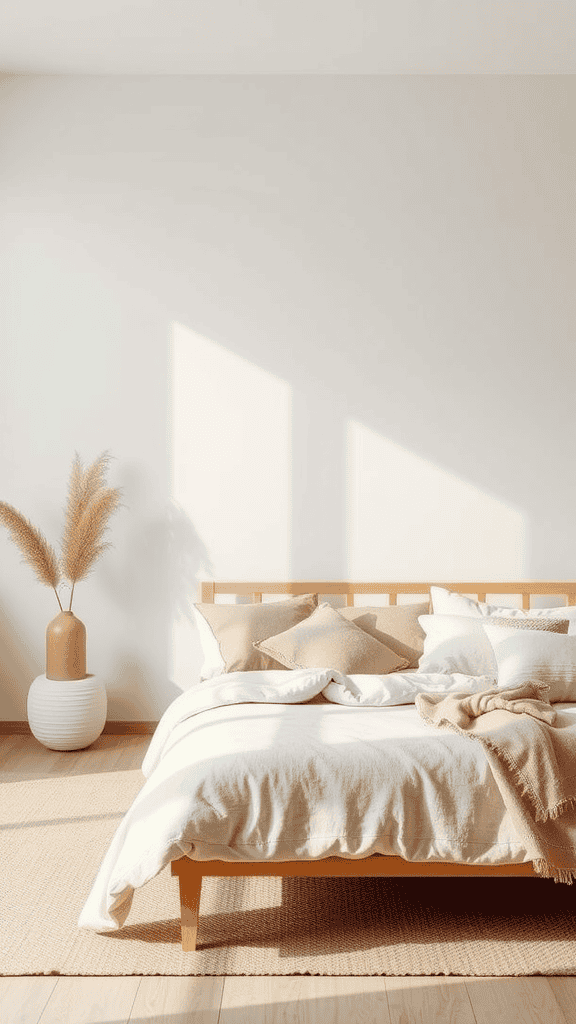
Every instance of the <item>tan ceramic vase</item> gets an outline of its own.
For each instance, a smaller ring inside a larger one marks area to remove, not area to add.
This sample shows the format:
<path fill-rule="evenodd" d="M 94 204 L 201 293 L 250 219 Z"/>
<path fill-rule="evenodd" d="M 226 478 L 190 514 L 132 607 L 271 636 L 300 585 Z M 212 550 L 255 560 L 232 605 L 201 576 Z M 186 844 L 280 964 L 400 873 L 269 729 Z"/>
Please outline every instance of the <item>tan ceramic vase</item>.
<path fill-rule="evenodd" d="M 46 678 L 50 680 L 79 680 L 86 678 L 86 630 L 84 624 L 70 611 L 62 611 L 49 624 L 46 631 Z"/>

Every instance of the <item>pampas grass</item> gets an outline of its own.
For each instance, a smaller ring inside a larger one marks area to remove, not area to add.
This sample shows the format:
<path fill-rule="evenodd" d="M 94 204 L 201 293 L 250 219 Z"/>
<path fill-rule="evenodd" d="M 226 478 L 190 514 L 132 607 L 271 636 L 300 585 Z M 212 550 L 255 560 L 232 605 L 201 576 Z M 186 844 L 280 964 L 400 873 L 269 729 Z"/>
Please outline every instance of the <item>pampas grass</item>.
<path fill-rule="evenodd" d="M 8 528 L 13 540 L 24 554 L 24 561 L 31 566 L 40 582 L 54 589 L 61 611 L 62 607 L 57 589 L 61 576 L 60 566 L 55 550 L 47 541 L 43 534 L 32 525 L 29 520 L 20 513 L 12 506 L 5 502 L 0 502 L 0 523 Z"/>
<path fill-rule="evenodd" d="M 112 545 L 108 542 L 103 543 L 103 536 L 107 528 L 108 521 L 119 505 L 120 494 L 119 490 L 105 487 L 105 479 L 110 456 L 105 451 L 86 472 L 83 471 L 79 456 L 75 455 L 70 481 L 68 503 L 63 541 L 62 568 L 64 574 L 72 584 L 70 603 L 71 607 L 75 584 L 86 578 L 92 570 L 96 561 L 106 549 Z"/>
<path fill-rule="evenodd" d="M 106 484 L 106 475 L 110 460 L 109 452 L 105 452 L 85 471 L 79 456 L 75 453 L 70 479 L 61 554 L 60 560 L 41 532 L 34 527 L 23 515 L 6 502 L 0 502 L 0 524 L 6 526 L 40 583 L 53 587 L 61 610 L 62 606 L 57 588 L 63 576 L 72 584 L 68 611 L 71 610 L 75 584 L 89 575 L 98 559 L 111 544 L 102 540 L 108 527 L 108 521 L 120 504 L 120 490 L 108 488 Z"/>

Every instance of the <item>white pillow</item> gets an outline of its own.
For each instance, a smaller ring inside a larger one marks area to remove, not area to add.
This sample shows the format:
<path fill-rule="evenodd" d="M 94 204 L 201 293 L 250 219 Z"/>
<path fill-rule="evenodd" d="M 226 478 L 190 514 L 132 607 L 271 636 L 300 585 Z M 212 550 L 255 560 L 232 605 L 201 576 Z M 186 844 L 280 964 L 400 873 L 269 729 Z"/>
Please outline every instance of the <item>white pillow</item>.
<path fill-rule="evenodd" d="M 417 619 L 426 634 L 423 656 L 419 660 L 418 671 L 429 673 L 461 673 L 474 676 L 486 675 L 496 680 L 498 673 L 498 667 L 491 644 L 484 629 L 488 619 L 484 617 L 441 615 L 434 614 L 421 616 Z M 512 629 L 516 632 L 553 631 L 558 634 L 567 633 L 567 620 L 537 618 L 523 619 L 493 616 L 492 629 Z"/>
<path fill-rule="evenodd" d="M 504 688 L 515 686 L 526 681 L 546 682 L 551 688 L 546 698 L 551 702 L 576 701 L 576 637 L 546 632 L 517 629 L 512 627 L 498 626 L 485 621 L 484 630 L 492 647 L 498 670 L 498 686 Z"/>
<path fill-rule="evenodd" d="M 461 594 L 453 592 L 441 587 L 431 586 L 430 590 L 432 609 L 434 614 L 450 615 L 455 616 L 484 617 L 497 616 L 502 617 L 535 618 L 551 618 L 568 620 L 569 624 L 568 635 L 576 635 L 576 606 L 563 606 L 554 608 L 532 609 L 527 610 L 493 605 L 478 601 Z"/>
<path fill-rule="evenodd" d="M 487 676 L 496 681 L 497 667 L 492 648 L 484 630 L 484 620 L 480 617 L 432 614 L 419 616 L 418 621 L 426 634 L 424 645 L 424 652 L 419 661 L 418 671 L 428 673 L 459 673 L 475 676 Z"/>

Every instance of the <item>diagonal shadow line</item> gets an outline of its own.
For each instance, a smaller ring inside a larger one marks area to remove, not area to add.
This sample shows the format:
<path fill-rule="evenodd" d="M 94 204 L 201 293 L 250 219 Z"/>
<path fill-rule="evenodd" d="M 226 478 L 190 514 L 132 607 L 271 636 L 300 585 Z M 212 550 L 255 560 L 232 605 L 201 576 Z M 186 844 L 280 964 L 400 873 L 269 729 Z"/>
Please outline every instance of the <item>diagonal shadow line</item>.
<path fill-rule="evenodd" d="M 56 818 L 44 820 L 38 820 L 26 822 L 11 823 L 7 823 L 0 826 L 0 831 L 7 831 L 13 829 L 31 828 L 52 825 L 60 826 L 66 824 L 75 824 L 85 821 L 92 821 L 107 820 L 117 818 L 122 818 L 126 813 L 126 809 L 120 811 L 94 815 L 78 815 L 67 818 Z"/>

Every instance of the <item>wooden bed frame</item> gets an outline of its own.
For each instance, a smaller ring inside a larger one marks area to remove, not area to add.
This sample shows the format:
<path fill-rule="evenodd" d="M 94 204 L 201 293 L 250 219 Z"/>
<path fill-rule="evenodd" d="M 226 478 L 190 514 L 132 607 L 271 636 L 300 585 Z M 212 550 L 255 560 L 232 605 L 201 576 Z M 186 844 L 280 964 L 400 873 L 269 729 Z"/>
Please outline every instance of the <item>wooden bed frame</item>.
<path fill-rule="evenodd" d="M 489 877 L 528 876 L 537 877 L 531 863 L 478 866 L 447 862 L 411 862 L 397 856 L 378 855 L 358 859 L 330 857 L 315 861 L 253 862 L 196 861 L 183 857 L 171 863 L 171 873 L 179 879 L 183 951 L 194 951 L 196 946 L 202 877 L 263 875 L 278 877 L 340 877 L 447 876 L 451 877 L 474 876 Z M 268 582 L 243 582 L 201 581 L 200 598 L 203 603 L 214 603 L 218 594 L 250 596 L 253 602 L 261 602 L 263 594 L 292 596 L 307 593 L 345 596 L 347 606 L 353 606 L 355 594 L 387 595 L 389 605 L 396 605 L 399 593 L 428 597 L 430 586 L 439 586 L 458 593 L 476 596 L 480 602 L 494 595 L 521 595 L 522 609 L 530 609 L 532 595 L 552 595 L 564 598 L 567 605 L 576 605 L 576 581 L 453 582 L 445 583 L 400 582 L 358 583 L 332 581 Z"/>

